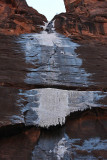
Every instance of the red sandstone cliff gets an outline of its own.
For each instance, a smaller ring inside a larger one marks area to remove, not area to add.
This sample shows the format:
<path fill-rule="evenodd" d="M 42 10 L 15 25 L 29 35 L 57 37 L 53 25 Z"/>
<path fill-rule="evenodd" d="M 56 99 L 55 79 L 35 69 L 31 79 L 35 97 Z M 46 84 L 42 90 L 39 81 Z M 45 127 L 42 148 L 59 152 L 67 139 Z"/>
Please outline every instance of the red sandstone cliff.
<path fill-rule="evenodd" d="M 53 18 L 56 19 L 55 23 L 55 27 L 57 31 L 76 40 L 85 39 L 96 39 L 105 42 L 107 42 L 107 0 L 64 0 L 66 9 L 66 13 L 63 13 L 58 15 Z"/>
<path fill-rule="evenodd" d="M 44 24 L 43 20 L 44 21 L 46 22 L 48 20 L 43 15 L 39 13 L 35 10 L 27 5 L 26 0 L 0 0 L 0 34 L 19 34 L 24 33 L 39 32 L 41 31 L 41 27 L 38 26 Z"/>

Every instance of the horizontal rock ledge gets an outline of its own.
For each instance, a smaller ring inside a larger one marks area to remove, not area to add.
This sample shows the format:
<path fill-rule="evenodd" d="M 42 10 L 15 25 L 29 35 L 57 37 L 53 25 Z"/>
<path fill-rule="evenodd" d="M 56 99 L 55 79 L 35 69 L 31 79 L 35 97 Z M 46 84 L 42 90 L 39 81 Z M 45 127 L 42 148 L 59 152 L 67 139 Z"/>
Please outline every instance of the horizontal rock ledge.
<path fill-rule="evenodd" d="M 107 88 L 98 86 L 91 86 L 87 87 L 83 86 L 84 87 L 80 86 L 73 86 L 69 85 L 71 86 L 67 85 L 57 85 L 47 84 L 49 85 L 45 84 L 26 84 L 24 83 L 20 84 L 16 84 L 6 83 L 2 82 L 1 84 L 0 82 L 0 86 L 3 87 L 8 87 L 12 88 L 10 87 L 14 88 L 19 89 L 17 88 L 23 89 L 27 89 L 25 90 L 32 89 L 39 89 L 46 88 L 44 89 L 49 88 L 57 89 L 68 90 L 73 90 L 76 91 L 74 90 L 79 91 L 98 91 L 107 92 Z"/>
<path fill-rule="evenodd" d="M 69 118 L 72 122 L 72 120 L 74 121 L 80 119 L 85 122 L 85 121 L 96 120 L 94 121 L 99 120 L 99 121 L 102 120 L 107 121 L 107 109 L 105 108 L 93 108 L 91 109 L 87 109 L 84 111 L 80 111 L 72 113 L 68 116 L 66 117 L 66 121 L 64 125 L 66 125 L 66 123 L 69 123 Z M 38 127 L 40 128 L 33 126 L 27 126 L 23 123 L 18 123 L 20 124 L 12 124 L 0 127 L 0 139 L 4 137 L 8 137 L 16 135 L 22 133 L 26 131 L 31 131 L 29 130 L 33 128 L 35 129 L 43 131 L 41 130 L 46 130 L 50 131 L 53 130 L 57 129 L 56 130 L 60 127 L 63 127 L 59 125 L 55 126 L 51 126 L 48 128 L 44 128 Z"/>

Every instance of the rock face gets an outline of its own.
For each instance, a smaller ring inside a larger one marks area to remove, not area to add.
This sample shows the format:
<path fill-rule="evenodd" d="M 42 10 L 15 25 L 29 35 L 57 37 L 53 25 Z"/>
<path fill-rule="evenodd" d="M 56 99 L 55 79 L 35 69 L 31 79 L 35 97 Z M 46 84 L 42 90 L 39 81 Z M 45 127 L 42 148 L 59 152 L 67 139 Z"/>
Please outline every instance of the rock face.
<path fill-rule="evenodd" d="M 107 40 L 107 0 L 68 0 L 64 0 L 66 9 L 66 13 L 63 13 L 59 15 L 55 16 L 56 21 L 55 24 L 56 30 L 59 31 L 59 32 L 71 37 L 74 39 L 87 39 L 92 38 L 101 40 L 106 42 Z"/>
<path fill-rule="evenodd" d="M 42 15 L 32 8 L 28 6 L 25 0 L 0 0 L 0 33 L 3 34 L 18 34 L 25 33 L 38 32 L 42 30 L 42 28 L 38 26 L 41 25 L 43 25 L 45 21 L 46 23 L 47 21 L 47 19 Z"/>

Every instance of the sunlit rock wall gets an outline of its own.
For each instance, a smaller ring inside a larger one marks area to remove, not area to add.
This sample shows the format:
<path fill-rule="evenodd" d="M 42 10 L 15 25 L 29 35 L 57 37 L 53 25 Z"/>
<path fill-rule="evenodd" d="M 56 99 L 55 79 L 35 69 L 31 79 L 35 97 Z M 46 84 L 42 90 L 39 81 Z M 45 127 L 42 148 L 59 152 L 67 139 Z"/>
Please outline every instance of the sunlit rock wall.
<path fill-rule="evenodd" d="M 81 39 L 90 39 L 90 38 L 98 40 L 105 42 L 107 41 L 107 0 L 64 0 L 65 5 L 66 9 L 66 13 L 58 14 L 60 15 L 55 16 L 56 21 L 55 26 L 57 31 L 66 35 L 67 36 L 71 37 L 74 39 L 80 40 Z"/>
<path fill-rule="evenodd" d="M 0 34 L 15 34 L 28 33 L 35 32 L 39 32 L 43 29 L 38 25 L 42 25 L 48 20 L 43 15 L 39 13 L 34 9 L 33 8 L 28 6 L 26 2 L 26 0 L 0 0 Z"/>

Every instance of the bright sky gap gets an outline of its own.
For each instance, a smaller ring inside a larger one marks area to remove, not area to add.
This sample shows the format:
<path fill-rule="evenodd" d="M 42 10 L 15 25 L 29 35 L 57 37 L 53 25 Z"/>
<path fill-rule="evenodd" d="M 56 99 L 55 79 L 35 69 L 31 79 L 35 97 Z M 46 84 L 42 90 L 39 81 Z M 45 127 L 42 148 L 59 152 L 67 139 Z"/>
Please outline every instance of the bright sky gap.
<path fill-rule="evenodd" d="M 55 15 L 60 13 L 65 12 L 65 10 L 64 1 L 62 0 L 26 0 L 29 6 L 33 7 L 35 9 L 40 13 L 46 16 L 47 20 L 50 21 Z"/>

